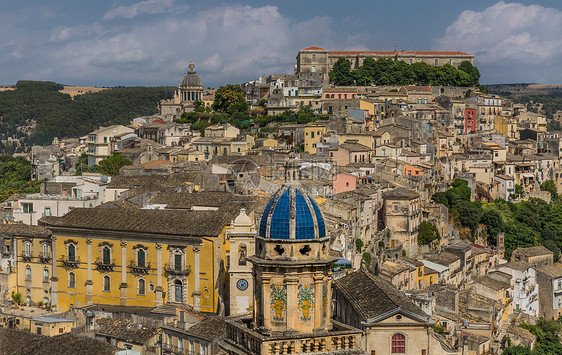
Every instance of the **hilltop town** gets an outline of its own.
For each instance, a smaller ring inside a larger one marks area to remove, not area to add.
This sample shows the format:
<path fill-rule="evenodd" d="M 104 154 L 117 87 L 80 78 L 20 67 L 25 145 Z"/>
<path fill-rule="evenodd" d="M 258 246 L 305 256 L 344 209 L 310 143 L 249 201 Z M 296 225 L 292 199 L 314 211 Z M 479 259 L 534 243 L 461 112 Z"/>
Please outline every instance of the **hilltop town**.
<path fill-rule="evenodd" d="M 56 137 L 49 146 L 35 145 L 1 161 L 3 172 L 28 163 L 37 191 L 9 188 L 0 209 L 0 349 L 15 354 L 35 353 L 41 349 L 83 349 L 85 354 L 112 353 L 124 350 L 148 354 L 495 354 L 514 348 L 562 350 L 558 337 L 537 336 L 562 327 L 556 320 L 562 315 L 562 264 L 559 259 L 562 242 L 562 132 L 547 129 L 548 122 L 562 122 L 562 111 L 549 118 L 541 108 L 513 102 L 510 97 L 491 94 L 480 83 L 473 55 L 461 52 L 397 51 L 340 51 L 308 46 L 297 53 L 294 74 L 274 74 L 237 85 L 206 89 L 193 61 L 171 98 L 161 100 L 155 114 L 133 118 L 129 124 L 102 126 L 81 137 Z M 81 87 L 64 89 L 77 97 L 102 89 Z"/>

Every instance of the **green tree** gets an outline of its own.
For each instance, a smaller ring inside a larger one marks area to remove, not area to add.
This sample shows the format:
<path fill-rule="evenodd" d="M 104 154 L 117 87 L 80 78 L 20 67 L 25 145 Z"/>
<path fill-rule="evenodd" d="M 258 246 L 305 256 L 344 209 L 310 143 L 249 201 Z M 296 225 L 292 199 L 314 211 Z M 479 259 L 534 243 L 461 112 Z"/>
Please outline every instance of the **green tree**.
<path fill-rule="evenodd" d="M 84 173 L 89 173 L 96 172 L 97 166 L 91 166 L 93 167 L 88 166 L 88 156 L 86 152 L 82 153 L 78 160 L 77 164 L 75 166 L 76 175 L 81 175 Z"/>
<path fill-rule="evenodd" d="M 556 185 L 553 180 L 550 179 L 545 181 L 539 186 L 541 190 L 550 192 L 551 196 L 552 202 L 557 202 L 558 200 L 558 195 Z"/>
<path fill-rule="evenodd" d="M 473 234 L 477 228 L 482 214 L 482 205 L 478 202 L 471 202 L 466 200 L 462 200 L 459 204 L 457 209 L 459 214 L 459 219 L 462 225 L 470 228 Z"/>
<path fill-rule="evenodd" d="M 519 346 L 514 346 L 508 347 L 503 350 L 502 355 L 533 355 L 533 353 L 529 348 L 524 346 L 518 345 Z"/>
<path fill-rule="evenodd" d="M 115 153 L 100 161 L 97 171 L 98 172 L 104 175 L 115 176 L 119 174 L 119 171 L 123 166 L 132 164 L 131 160 L 124 157 L 119 153 Z"/>
<path fill-rule="evenodd" d="M 355 243 L 357 252 L 361 252 L 362 248 L 363 248 L 364 244 L 362 240 L 358 238 L 358 239 L 355 240 Z"/>
<path fill-rule="evenodd" d="M 353 85 L 354 81 L 353 76 L 351 72 L 351 63 L 347 60 L 343 58 L 339 58 L 333 66 L 329 73 L 330 82 L 337 86 L 348 86 Z"/>
<path fill-rule="evenodd" d="M 244 97 L 242 87 L 238 85 L 229 84 L 225 86 L 221 86 L 215 93 L 215 98 L 213 104 L 213 110 L 220 112 L 240 112 L 243 110 L 247 110 L 248 107 Z"/>
<path fill-rule="evenodd" d="M 458 69 L 469 75 L 470 79 L 470 81 L 467 86 L 475 85 L 478 84 L 480 76 L 480 72 L 479 71 L 473 64 L 468 61 L 464 61 L 459 65 Z"/>
<path fill-rule="evenodd" d="M 494 205 L 483 208 L 483 212 L 479 223 L 486 225 L 488 233 L 488 242 L 495 246 L 497 234 L 504 231 L 505 225 L 501 214 L 497 208 Z"/>
<path fill-rule="evenodd" d="M 435 225 L 426 221 L 420 223 L 418 235 L 418 244 L 421 245 L 428 244 L 436 240 L 440 240 L 441 238 L 439 231 Z"/>

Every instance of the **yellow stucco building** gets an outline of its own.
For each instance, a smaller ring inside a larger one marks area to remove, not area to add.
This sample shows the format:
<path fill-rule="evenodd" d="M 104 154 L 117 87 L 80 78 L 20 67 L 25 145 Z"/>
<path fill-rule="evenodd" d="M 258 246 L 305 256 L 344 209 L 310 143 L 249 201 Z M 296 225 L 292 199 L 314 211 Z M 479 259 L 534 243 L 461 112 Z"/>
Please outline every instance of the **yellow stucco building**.
<path fill-rule="evenodd" d="M 312 123 L 307 124 L 304 129 L 304 152 L 311 154 L 316 154 L 316 144 L 322 140 L 322 136 L 326 133 L 326 122 L 322 121 L 317 121 Z"/>
<path fill-rule="evenodd" d="M 227 282 L 224 270 L 227 262 L 228 242 L 225 237 L 228 224 L 236 214 L 219 211 L 153 210 L 130 208 L 103 208 L 76 209 L 61 217 L 45 217 L 39 222 L 52 231 L 52 262 L 51 295 L 53 308 L 57 311 L 66 311 L 70 308 L 94 304 L 106 304 L 153 307 L 168 303 L 191 305 L 196 310 L 213 313 L 220 310 Z"/>

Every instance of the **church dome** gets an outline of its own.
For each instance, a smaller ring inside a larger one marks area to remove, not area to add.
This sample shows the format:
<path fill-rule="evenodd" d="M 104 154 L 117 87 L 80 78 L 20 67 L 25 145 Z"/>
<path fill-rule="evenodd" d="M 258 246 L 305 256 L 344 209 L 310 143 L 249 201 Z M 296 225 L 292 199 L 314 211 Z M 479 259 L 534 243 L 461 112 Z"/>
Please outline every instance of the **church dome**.
<path fill-rule="evenodd" d="M 192 61 L 189 65 L 188 73 L 184 76 L 181 86 L 199 87 L 203 87 L 202 82 L 200 78 L 196 73 L 195 68 L 195 66 Z"/>
<path fill-rule="evenodd" d="M 283 186 L 271 199 L 265 207 L 260 223 L 259 232 L 260 236 L 267 239 L 278 239 L 285 240 L 294 239 L 298 240 L 321 239 L 326 237 L 326 232 L 324 219 L 315 201 L 296 187 Z"/>

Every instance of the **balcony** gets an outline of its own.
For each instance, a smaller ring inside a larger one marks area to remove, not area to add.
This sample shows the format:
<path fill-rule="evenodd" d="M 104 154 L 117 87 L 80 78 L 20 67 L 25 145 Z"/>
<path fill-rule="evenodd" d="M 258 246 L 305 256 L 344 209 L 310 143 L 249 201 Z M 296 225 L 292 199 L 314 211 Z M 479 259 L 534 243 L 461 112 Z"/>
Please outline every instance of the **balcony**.
<path fill-rule="evenodd" d="M 164 343 L 162 346 L 163 354 L 185 355 L 194 355 L 197 353 L 194 351 L 190 351 L 184 348 L 182 348 L 175 346 L 171 344 Z"/>
<path fill-rule="evenodd" d="M 151 269 L 151 264 L 149 263 L 145 263 L 144 266 L 139 265 L 135 262 L 131 262 L 128 267 L 129 267 L 131 273 L 135 274 L 144 275 L 149 274 L 149 273 Z"/>
<path fill-rule="evenodd" d="M 115 259 L 107 260 L 103 260 L 99 258 L 97 258 L 94 263 L 97 267 L 98 272 L 99 271 L 114 271 L 116 266 Z"/>
<path fill-rule="evenodd" d="M 164 268 L 165 272 L 172 275 L 189 275 L 191 270 L 191 266 L 185 267 L 187 266 L 183 265 L 179 267 L 175 265 L 170 266 L 170 264 L 166 264 Z"/>
<path fill-rule="evenodd" d="M 62 263 L 63 267 L 68 268 L 78 268 L 80 265 L 80 258 L 78 257 L 76 257 L 71 260 L 67 257 L 62 257 L 59 261 Z"/>
<path fill-rule="evenodd" d="M 39 258 L 40 262 L 44 264 L 46 264 L 50 263 L 52 258 L 51 257 L 50 255 L 40 255 Z"/>
<path fill-rule="evenodd" d="M 31 262 L 32 260 L 32 256 L 31 254 L 23 253 L 21 255 L 22 261 L 27 262 Z"/>

